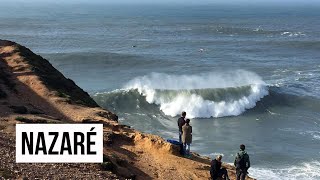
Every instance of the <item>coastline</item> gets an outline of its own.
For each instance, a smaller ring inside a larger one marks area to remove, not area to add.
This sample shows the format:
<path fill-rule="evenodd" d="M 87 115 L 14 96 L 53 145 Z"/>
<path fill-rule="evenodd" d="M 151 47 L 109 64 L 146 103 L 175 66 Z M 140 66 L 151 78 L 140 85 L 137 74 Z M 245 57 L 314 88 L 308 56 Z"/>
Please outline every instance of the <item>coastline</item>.
<path fill-rule="evenodd" d="M 125 125 L 119 124 L 116 115 L 98 106 L 88 94 L 80 88 L 71 80 L 66 78 L 49 63 L 49 62 L 25 47 L 10 41 L 0 40 L 0 71 L 1 75 L 0 86 L 0 131 L 1 152 L 0 157 L 2 163 L 0 166 L 0 176 L 11 178 L 21 178 L 25 177 L 33 179 L 36 178 L 79 178 L 112 179 L 116 178 L 123 179 L 209 179 L 210 158 L 201 156 L 194 152 L 189 160 L 178 155 L 178 147 L 167 142 L 162 138 L 158 136 L 139 132 Z M 18 123 L 100 123 L 104 124 L 104 163 L 99 164 L 16 164 L 14 156 L 14 148 L 15 125 Z M 224 163 L 229 172 L 230 179 L 235 179 L 235 171 L 234 167 Z"/>

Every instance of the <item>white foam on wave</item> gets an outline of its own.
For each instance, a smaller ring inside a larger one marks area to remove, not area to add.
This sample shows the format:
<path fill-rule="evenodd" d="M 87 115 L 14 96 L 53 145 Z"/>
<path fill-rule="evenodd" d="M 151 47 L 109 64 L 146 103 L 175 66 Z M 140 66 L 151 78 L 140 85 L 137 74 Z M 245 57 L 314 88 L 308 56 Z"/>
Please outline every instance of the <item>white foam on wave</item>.
<path fill-rule="evenodd" d="M 211 153 L 210 152 L 209 156 L 214 158 L 219 155 L 224 156 L 225 156 L 223 153 L 215 152 Z"/>
<path fill-rule="evenodd" d="M 313 140 L 320 140 L 320 131 L 306 131 L 305 133 L 308 135 L 312 136 Z"/>
<path fill-rule="evenodd" d="M 320 135 L 313 135 L 313 138 L 317 140 L 320 140 Z"/>
<path fill-rule="evenodd" d="M 314 140 L 320 140 L 320 131 L 310 130 L 306 131 L 302 129 L 290 128 L 279 128 L 280 131 L 292 132 L 300 135 L 310 137 Z"/>
<path fill-rule="evenodd" d="M 153 73 L 150 75 L 139 77 L 134 79 L 125 85 L 125 89 L 137 89 L 140 94 L 146 97 L 146 101 L 149 103 L 154 103 L 160 106 L 160 110 L 164 112 L 165 114 L 173 117 L 179 114 L 183 111 L 186 111 L 189 118 L 200 117 L 212 117 L 235 116 L 241 114 L 247 109 L 253 108 L 260 99 L 268 94 L 268 89 L 262 79 L 255 73 L 243 70 L 237 70 L 235 71 L 210 73 L 197 75 L 172 75 L 157 73 Z M 181 90 L 204 89 L 226 88 L 233 87 L 241 87 L 244 86 L 251 86 L 251 91 L 250 95 L 241 97 L 240 99 L 234 99 L 230 101 L 224 101 L 216 102 L 204 99 L 200 95 L 194 94 L 179 93 L 174 97 L 169 98 L 157 92 L 157 90 Z"/>
<path fill-rule="evenodd" d="M 295 180 L 299 179 L 308 180 L 316 180 L 320 179 L 320 162 L 318 161 L 314 161 L 310 162 L 305 162 L 300 164 L 296 166 L 292 166 L 285 168 L 274 169 L 258 168 L 254 168 L 254 167 L 249 169 L 249 175 L 254 178 L 261 180 L 271 180 L 269 179 L 276 180 Z"/>
<path fill-rule="evenodd" d="M 260 26 L 259 27 L 254 29 L 253 31 L 256 32 L 262 32 L 263 30 Z"/>
<path fill-rule="evenodd" d="M 285 31 L 287 32 L 282 32 L 281 34 L 282 36 L 295 37 L 302 36 L 306 36 L 306 34 L 302 32 L 291 32 Z"/>

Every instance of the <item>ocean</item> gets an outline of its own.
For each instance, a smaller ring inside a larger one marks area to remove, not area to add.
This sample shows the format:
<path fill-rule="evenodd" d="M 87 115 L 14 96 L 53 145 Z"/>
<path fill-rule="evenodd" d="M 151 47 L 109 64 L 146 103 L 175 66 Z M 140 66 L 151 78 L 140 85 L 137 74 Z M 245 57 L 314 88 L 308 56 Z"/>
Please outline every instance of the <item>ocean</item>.
<path fill-rule="evenodd" d="M 27 47 L 48 60 L 67 77 L 72 79 L 85 90 L 102 106 L 115 112 L 120 117 L 120 122 L 147 133 L 157 134 L 166 139 L 178 139 L 177 119 L 182 111 L 186 111 L 193 127 L 193 142 L 190 150 L 213 158 L 218 154 L 224 154 L 223 161 L 232 163 L 240 144 L 245 144 L 253 166 L 249 169 L 250 176 L 260 179 L 287 180 L 295 179 L 312 180 L 320 179 L 320 20 L 320 5 L 306 6 L 284 5 L 279 6 L 251 5 L 160 5 L 60 4 L 33 4 L 27 3 L 13 4 L 7 3 L 0 6 L 0 38 L 15 41 Z"/>

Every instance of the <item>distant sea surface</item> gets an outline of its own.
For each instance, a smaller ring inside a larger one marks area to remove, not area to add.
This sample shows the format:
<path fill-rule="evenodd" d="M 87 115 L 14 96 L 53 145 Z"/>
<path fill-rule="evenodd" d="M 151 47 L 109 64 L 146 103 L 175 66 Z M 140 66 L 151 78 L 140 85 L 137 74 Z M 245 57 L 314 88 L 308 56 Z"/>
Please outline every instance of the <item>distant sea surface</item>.
<path fill-rule="evenodd" d="M 208 6 L 120 5 L 71 5 L 63 4 L 47 5 L 23 3 L 19 4 L 0 4 L 0 39 L 6 39 L 18 42 L 46 58 L 67 77 L 73 79 L 80 87 L 89 92 L 100 105 L 118 114 L 121 122 L 144 132 L 156 134 L 168 139 L 178 139 L 177 118 L 182 111 L 186 111 L 193 127 L 193 141 L 190 150 L 213 157 L 218 154 L 224 154 L 223 161 L 232 163 L 240 144 L 245 144 L 252 163 L 249 173 L 252 177 L 268 180 L 289 180 L 294 179 L 313 180 L 320 179 L 320 6 L 243 6 L 212 5 Z"/>

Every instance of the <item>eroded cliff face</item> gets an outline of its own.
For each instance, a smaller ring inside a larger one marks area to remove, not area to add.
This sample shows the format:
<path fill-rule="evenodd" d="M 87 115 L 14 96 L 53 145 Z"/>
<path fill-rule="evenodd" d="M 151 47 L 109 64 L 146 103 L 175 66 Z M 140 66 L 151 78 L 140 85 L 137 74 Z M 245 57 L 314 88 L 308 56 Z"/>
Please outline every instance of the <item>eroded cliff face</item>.
<path fill-rule="evenodd" d="M 72 114 L 68 113 L 74 108 L 78 108 L 86 110 L 88 107 L 93 108 L 97 108 L 97 115 L 107 118 L 107 119 L 117 121 L 117 116 L 111 112 L 105 111 L 98 112 L 101 108 L 97 104 L 91 97 L 71 80 L 66 78 L 58 71 L 46 60 L 40 56 L 35 54 L 27 48 L 13 42 L 0 40 L 0 98 L 6 98 L 10 109 L 16 112 L 18 111 L 24 114 L 45 114 L 50 115 L 59 120 L 80 121 L 86 118 L 83 113 L 79 114 Z"/>
<path fill-rule="evenodd" d="M 92 100 L 88 94 L 79 87 L 71 80 L 66 78 L 58 71 L 45 59 L 40 56 L 35 54 L 27 48 L 9 41 L 0 41 L 1 53 L 1 57 L 4 63 L 13 68 L 10 70 L 16 75 L 24 73 L 27 73 L 31 75 L 37 76 L 39 81 L 40 81 L 51 91 L 56 91 L 57 95 L 68 97 L 72 102 L 84 105 L 90 107 L 98 107 L 95 101 Z"/>
<path fill-rule="evenodd" d="M 58 71 L 46 60 L 24 47 L 11 41 L 0 40 L 0 163 L 0 176 L 13 179 L 26 177 L 32 179 L 36 178 L 45 179 L 58 179 L 62 178 L 73 179 L 127 179 L 194 179 L 209 179 L 210 159 L 194 153 L 189 160 L 178 155 L 178 147 L 168 143 L 159 136 L 141 133 L 127 126 L 118 124 L 117 120 L 118 118 L 115 114 L 99 107 L 90 97 L 87 93 L 80 88 L 71 80 L 66 78 Z M 15 164 L 15 143 L 14 139 L 15 131 L 15 123 L 100 123 L 104 124 L 104 163 L 98 164 Z M 231 179 L 235 179 L 234 175 L 235 171 L 233 167 L 225 165 L 228 168 Z"/>

